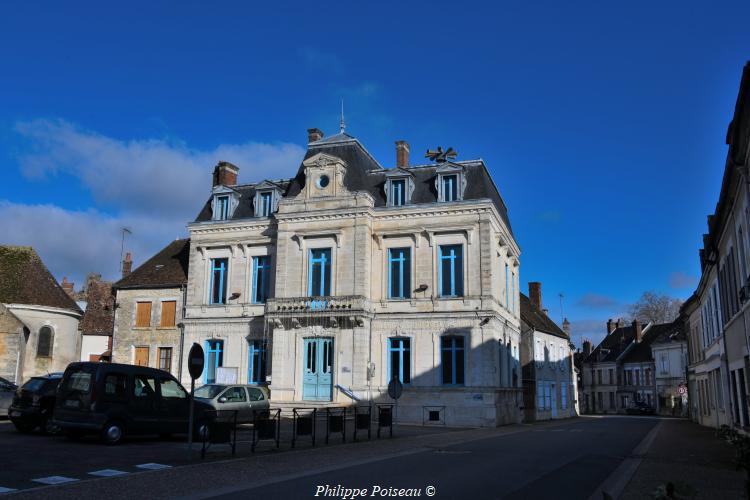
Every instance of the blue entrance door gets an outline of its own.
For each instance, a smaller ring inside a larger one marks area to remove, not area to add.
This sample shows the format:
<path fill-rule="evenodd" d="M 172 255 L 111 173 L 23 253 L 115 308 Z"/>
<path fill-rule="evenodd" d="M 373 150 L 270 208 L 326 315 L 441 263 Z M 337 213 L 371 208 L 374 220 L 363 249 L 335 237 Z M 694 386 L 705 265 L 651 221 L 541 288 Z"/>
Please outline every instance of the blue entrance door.
<path fill-rule="evenodd" d="M 333 338 L 306 338 L 304 341 L 304 364 L 303 387 L 303 399 L 317 401 L 330 401 L 332 397 Z"/>

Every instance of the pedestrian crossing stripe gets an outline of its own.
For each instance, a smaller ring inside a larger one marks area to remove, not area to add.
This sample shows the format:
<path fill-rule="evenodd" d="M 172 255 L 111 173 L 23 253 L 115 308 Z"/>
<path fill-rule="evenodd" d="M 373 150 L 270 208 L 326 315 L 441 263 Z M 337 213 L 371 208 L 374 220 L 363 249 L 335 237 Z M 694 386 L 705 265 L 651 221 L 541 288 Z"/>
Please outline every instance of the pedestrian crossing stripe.
<path fill-rule="evenodd" d="M 32 479 L 32 481 L 44 484 L 51 485 L 63 484 L 65 483 L 78 481 L 78 479 L 62 476 L 51 476 L 47 477 L 40 478 Z"/>
<path fill-rule="evenodd" d="M 163 464 L 155 463 L 145 463 L 147 464 L 142 464 L 136 465 L 137 468 L 149 470 L 158 470 L 162 469 L 171 468 L 171 466 Z"/>
<path fill-rule="evenodd" d="M 111 477 L 129 474 L 127 472 L 118 470 L 110 469 L 104 469 L 102 470 L 94 471 L 87 474 L 102 477 Z"/>
<path fill-rule="evenodd" d="M 0 494 L 5 493 L 13 492 L 18 490 L 12 488 L 0 487 Z"/>

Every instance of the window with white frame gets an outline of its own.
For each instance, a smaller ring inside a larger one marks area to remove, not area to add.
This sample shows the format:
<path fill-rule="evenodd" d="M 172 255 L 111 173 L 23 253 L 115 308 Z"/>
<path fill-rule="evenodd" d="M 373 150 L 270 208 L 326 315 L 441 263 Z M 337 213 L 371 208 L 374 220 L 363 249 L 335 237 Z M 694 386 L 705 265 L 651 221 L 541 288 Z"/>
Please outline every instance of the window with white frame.
<path fill-rule="evenodd" d="M 414 184 L 413 175 L 403 170 L 399 169 L 386 175 L 385 191 L 386 197 L 386 206 L 393 207 L 404 206 L 411 203 L 411 199 L 414 189 Z"/>
<path fill-rule="evenodd" d="M 230 199 L 229 195 L 220 195 L 216 196 L 215 203 L 215 210 L 216 208 L 215 217 L 216 220 L 228 220 L 229 216 Z"/>
<path fill-rule="evenodd" d="M 452 202 L 462 200 L 465 186 L 465 178 L 462 167 L 457 166 L 439 167 L 436 182 L 436 186 L 438 193 L 438 201 L 443 202 Z"/>

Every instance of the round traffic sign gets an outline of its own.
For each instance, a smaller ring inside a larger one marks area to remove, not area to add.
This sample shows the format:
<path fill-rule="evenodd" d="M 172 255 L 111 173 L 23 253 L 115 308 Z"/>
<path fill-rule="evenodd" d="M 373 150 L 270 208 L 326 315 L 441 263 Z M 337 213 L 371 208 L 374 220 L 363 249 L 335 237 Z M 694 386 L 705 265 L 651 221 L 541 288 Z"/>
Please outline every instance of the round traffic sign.
<path fill-rule="evenodd" d="M 189 352 L 188 361 L 188 370 L 192 379 L 197 379 L 201 377 L 204 369 L 204 352 L 201 346 L 197 343 L 194 342 Z"/>
<path fill-rule="evenodd" d="M 391 398 L 395 400 L 399 399 L 402 394 L 403 390 L 403 385 L 400 380 L 396 376 L 389 382 L 388 389 L 388 394 Z"/>

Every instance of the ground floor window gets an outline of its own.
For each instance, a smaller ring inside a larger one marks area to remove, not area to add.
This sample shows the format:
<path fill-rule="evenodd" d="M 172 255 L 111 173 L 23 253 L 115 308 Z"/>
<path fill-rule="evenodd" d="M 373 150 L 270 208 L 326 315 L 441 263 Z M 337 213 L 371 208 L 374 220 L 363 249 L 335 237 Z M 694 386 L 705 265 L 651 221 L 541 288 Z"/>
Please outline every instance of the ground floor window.
<path fill-rule="evenodd" d="M 441 354 L 442 376 L 442 383 L 448 385 L 463 385 L 465 376 L 464 371 L 464 342 L 465 340 L 463 336 L 443 336 L 441 339 Z"/>
<path fill-rule="evenodd" d="M 540 381 L 537 381 L 537 409 L 542 410 L 545 408 L 544 389 L 544 382 Z"/>
<path fill-rule="evenodd" d="M 171 371 L 172 355 L 172 347 L 159 347 L 159 369 L 169 372 Z"/>
<path fill-rule="evenodd" d="M 266 382 L 267 364 L 267 342 L 263 340 L 250 340 L 248 350 L 248 384 L 260 384 Z"/>
<path fill-rule="evenodd" d="M 410 338 L 395 337 L 389 339 L 388 347 L 389 355 L 389 381 L 397 378 L 403 384 L 410 384 Z"/>
<path fill-rule="evenodd" d="M 561 408 L 563 409 L 567 409 L 567 383 L 565 382 L 561 382 L 560 386 L 561 396 Z"/>
<path fill-rule="evenodd" d="M 206 352 L 205 383 L 209 384 L 216 382 L 218 368 L 223 366 L 223 340 L 210 340 L 206 342 Z"/>
<path fill-rule="evenodd" d="M 615 402 L 615 393 L 613 392 L 609 392 L 609 403 L 610 409 L 616 409 Z"/>

